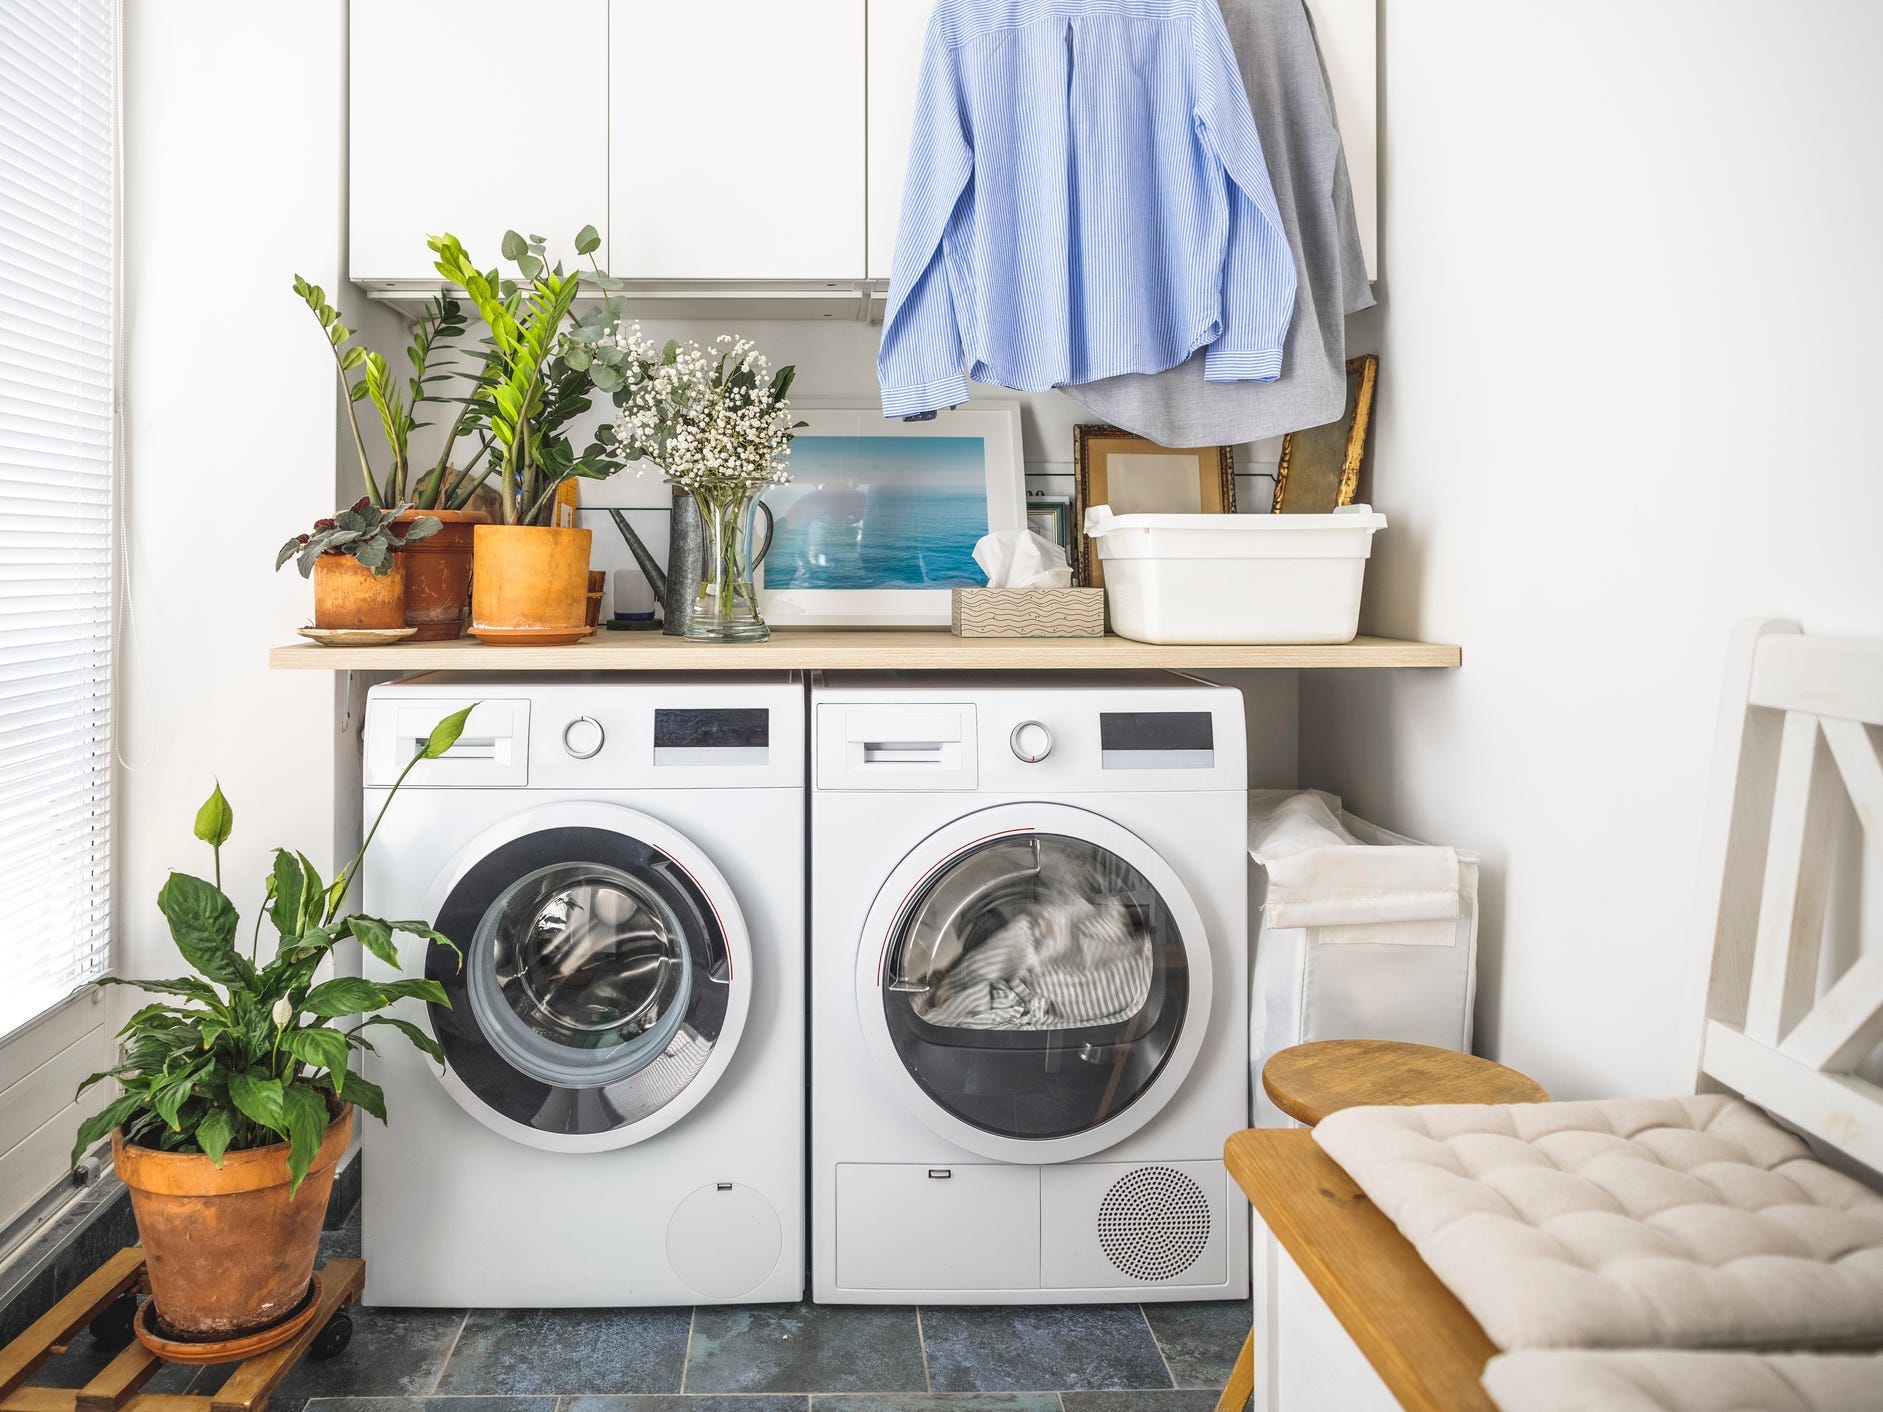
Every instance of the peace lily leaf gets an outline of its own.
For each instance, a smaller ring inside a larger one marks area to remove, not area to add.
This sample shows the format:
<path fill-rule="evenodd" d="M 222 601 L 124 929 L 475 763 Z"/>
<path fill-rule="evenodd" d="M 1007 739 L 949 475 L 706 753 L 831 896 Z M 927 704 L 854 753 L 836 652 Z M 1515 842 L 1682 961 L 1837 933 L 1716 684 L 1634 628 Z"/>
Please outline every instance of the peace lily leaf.
<path fill-rule="evenodd" d="M 283 1088 L 279 1081 L 259 1068 L 230 1075 L 229 1088 L 231 1100 L 244 1115 L 263 1127 L 285 1135 Z"/>
<path fill-rule="evenodd" d="M 348 930 L 374 957 L 395 969 L 399 964 L 397 949 L 392 940 L 392 928 L 386 923 L 378 919 L 357 915 L 347 919 Z"/>
<path fill-rule="evenodd" d="M 87 1149 L 122 1123 L 142 1106 L 144 1101 L 142 1095 L 133 1093 L 122 1096 L 81 1124 L 69 1159 L 74 1168 Z"/>
<path fill-rule="evenodd" d="M 346 1078 L 346 1099 L 382 1122 L 387 1122 L 384 1094 L 380 1087 L 357 1074 L 349 1073 Z"/>
<path fill-rule="evenodd" d="M 346 1036 L 341 1032 L 327 1027 L 310 1027 L 285 1031 L 282 1036 L 282 1048 L 297 1058 L 314 1067 L 327 1069 L 334 1074 L 337 1090 L 344 1072 L 347 1054 Z"/>
<path fill-rule="evenodd" d="M 240 985 L 253 968 L 232 949 L 239 918 L 233 906 L 218 887 L 187 874 L 172 873 L 160 892 L 158 902 L 180 951 L 191 966 L 207 977 L 225 985 Z"/>
<path fill-rule="evenodd" d="M 282 1097 L 289 1145 L 290 1198 L 296 1195 L 318 1152 L 330 1121 L 326 1103 L 313 1088 L 299 1083 L 287 1086 Z"/>
<path fill-rule="evenodd" d="M 312 988 L 302 1002 L 302 1008 L 311 1015 L 323 1018 L 346 1016 L 379 1009 L 390 1002 L 382 987 L 361 977 L 347 976 L 328 980 Z"/>
<path fill-rule="evenodd" d="M 274 900 L 271 915 L 278 932 L 284 939 L 301 937 L 305 927 L 302 904 L 304 874 L 297 857 L 284 849 L 276 849 L 272 877 Z"/>
<path fill-rule="evenodd" d="M 196 1141 L 203 1152 L 219 1168 L 233 1136 L 233 1121 L 227 1109 L 214 1107 L 198 1124 L 196 1130 Z"/>
<path fill-rule="evenodd" d="M 381 1025 L 392 1026 L 403 1032 L 411 1042 L 441 1065 L 445 1062 L 442 1049 L 433 1038 L 417 1026 L 408 1021 L 389 1015 L 376 1015 L 362 1023 L 359 1029 Z"/>

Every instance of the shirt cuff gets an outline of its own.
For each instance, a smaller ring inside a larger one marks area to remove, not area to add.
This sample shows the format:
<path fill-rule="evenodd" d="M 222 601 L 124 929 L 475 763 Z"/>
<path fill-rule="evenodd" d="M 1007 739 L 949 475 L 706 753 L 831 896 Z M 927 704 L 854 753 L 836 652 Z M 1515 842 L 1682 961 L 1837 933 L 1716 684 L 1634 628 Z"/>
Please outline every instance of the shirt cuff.
<path fill-rule="evenodd" d="M 884 418 L 892 419 L 959 405 L 969 400 L 968 380 L 963 372 L 958 372 L 939 380 L 897 387 L 882 387 L 882 403 Z"/>
<path fill-rule="evenodd" d="M 1207 382 L 1228 382 L 1243 381 L 1272 382 L 1278 379 L 1282 371 L 1283 349 L 1279 346 L 1269 349 L 1250 351 L 1228 351 L 1213 345 L 1205 351 L 1205 377 Z"/>

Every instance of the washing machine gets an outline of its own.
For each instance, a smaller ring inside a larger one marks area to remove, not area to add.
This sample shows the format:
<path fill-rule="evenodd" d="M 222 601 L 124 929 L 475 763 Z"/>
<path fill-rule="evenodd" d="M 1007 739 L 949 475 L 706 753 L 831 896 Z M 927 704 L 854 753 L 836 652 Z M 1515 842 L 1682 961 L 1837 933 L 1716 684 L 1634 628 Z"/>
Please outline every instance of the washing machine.
<path fill-rule="evenodd" d="M 811 1165 L 814 1298 L 824 1302 L 1005 1304 L 1244 1298 L 1248 1293 L 1248 1215 L 1220 1160 L 1224 1139 L 1247 1124 L 1245 733 L 1240 693 L 1175 674 L 938 677 L 833 674 L 813 680 Z"/>
<path fill-rule="evenodd" d="M 788 676 L 516 678 L 431 674 L 371 688 L 364 723 L 364 819 L 378 830 L 363 871 L 365 912 L 434 926 L 452 945 L 399 933 L 400 974 L 432 977 L 450 996 L 447 1008 L 408 998 L 391 1013 L 437 1039 L 442 1068 L 388 1029 L 366 1071 L 383 1089 L 390 1123 L 365 1120 L 363 1224 L 367 1303 L 408 1306 L 619 1306 L 798 1300 L 804 1289 L 804 684 Z M 381 819 L 388 792 L 439 719 L 475 701 L 462 736 L 443 758 L 418 763 Z M 368 955 L 367 975 L 394 974 Z"/>

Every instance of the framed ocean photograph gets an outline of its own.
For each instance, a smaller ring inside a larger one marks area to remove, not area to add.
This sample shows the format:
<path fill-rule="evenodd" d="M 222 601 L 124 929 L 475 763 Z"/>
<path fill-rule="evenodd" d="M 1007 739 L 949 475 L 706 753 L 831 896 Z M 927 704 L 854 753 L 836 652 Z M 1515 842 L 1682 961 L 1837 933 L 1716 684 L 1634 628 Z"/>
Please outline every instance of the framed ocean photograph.
<path fill-rule="evenodd" d="M 1018 402 L 973 401 L 918 423 L 884 419 L 878 406 L 822 405 L 793 400 L 793 409 L 807 425 L 793 439 L 789 461 L 790 483 L 767 490 L 764 501 L 774 516 L 773 542 L 755 574 L 763 617 L 774 626 L 946 626 L 951 620 L 951 589 L 986 584 L 971 554 L 978 539 L 992 531 L 1018 531 L 1027 527 Z"/>

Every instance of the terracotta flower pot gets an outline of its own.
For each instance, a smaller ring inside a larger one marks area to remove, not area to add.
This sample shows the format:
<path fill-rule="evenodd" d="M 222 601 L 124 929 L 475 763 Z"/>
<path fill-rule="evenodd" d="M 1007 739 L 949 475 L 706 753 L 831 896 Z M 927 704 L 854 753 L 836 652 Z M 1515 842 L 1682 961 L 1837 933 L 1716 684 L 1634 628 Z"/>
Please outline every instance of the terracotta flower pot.
<path fill-rule="evenodd" d="M 475 525 L 471 633 L 487 643 L 525 643 L 547 645 L 577 641 L 586 634 L 585 613 L 592 531 L 585 529 L 495 525 Z"/>
<path fill-rule="evenodd" d="M 406 579 L 403 553 L 394 552 L 391 569 L 384 575 L 375 575 L 350 555 L 331 553 L 321 555 L 314 564 L 315 627 L 330 629 L 386 629 L 406 626 Z"/>
<path fill-rule="evenodd" d="M 399 515 L 394 522 L 394 532 L 403 536 L 414 521 L 427 517 L 439 519 L 442 527 L 431 536 L 411 542 L 402 552 L 405 564 L 405 625 L 418 629 L 408 641 L 455 640 L 463 631 L 472 573 L 474 527 L 490 520 L 482 510 L 409 510 Z"/>
<path fill-rule="evenodd" d="M 287 1143 L 226 1153 L 220 1169 L 201 1153 L 174 1153 L 125 1144 L 117 1131 L 112 1138 L 115 1168 L 130 1194 L 161 1330 L 193 1339 L 229 1339 L 278 1323 L 295 1310 L 307 1293 L 337 1162 L 350 1142 L 353 1106 L 343 1104 L 330 1124 L 308 1174 L 297 1193 L 290 1199 Z"/>

